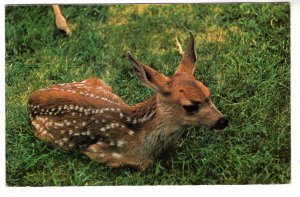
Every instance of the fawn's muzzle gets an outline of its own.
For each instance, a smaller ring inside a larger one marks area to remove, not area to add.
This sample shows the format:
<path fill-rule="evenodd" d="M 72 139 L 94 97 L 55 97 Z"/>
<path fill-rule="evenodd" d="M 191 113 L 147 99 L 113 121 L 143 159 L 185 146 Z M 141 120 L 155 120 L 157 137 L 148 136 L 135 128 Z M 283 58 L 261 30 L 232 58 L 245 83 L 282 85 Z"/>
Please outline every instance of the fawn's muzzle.
<path fill-rule="evenodd" d="M 221 117 L 211 129 L 214 129 L 221 130 L 228 126 L 228 121 L 225 117 Z"/>

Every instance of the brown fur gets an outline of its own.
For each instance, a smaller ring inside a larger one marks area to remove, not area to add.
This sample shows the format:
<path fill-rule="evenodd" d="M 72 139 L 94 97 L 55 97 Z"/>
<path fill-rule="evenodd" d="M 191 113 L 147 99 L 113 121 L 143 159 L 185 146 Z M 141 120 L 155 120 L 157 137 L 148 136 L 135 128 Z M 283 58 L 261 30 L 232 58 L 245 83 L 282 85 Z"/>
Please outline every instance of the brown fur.
<path fill-rule="evenodd" d="M 211 101 L 209 89 L 193 77 L 196 57 L 194 53 L 194 39 L 190 33 L 190 42 L 183 54 L 182 60 L 174 75 L 170 77 L 165 76 L 146 65 L 136 60 L 128 53 L 129 60 L 133 63 L 134 72 L 142 83 L 154 91 L 156 95 L 143 102 L 130 107 L 120 99 L 117 95 L 113 94 L 111 88 L 97 78 L 90 78 L 81 82 L 53 85 L 47 88 L 39 90 L 32 94 L 28 101 L 31 120 L 34 127 L 36 136 L 42 140 L 49 142 L 55 146 L 68 150 L 73 149 L 79 149 L 90 158 L 114 167 L 125 165 L 130 165 L 143 170 L 149 167 L 155 158 L 159 157 L 166 150 L 175 145 L 178 140 L 183 133 L 186 126 L 200 124 L 212 128 L 217 124 L 219 129 L 228 126 L 222 114 Z"/>

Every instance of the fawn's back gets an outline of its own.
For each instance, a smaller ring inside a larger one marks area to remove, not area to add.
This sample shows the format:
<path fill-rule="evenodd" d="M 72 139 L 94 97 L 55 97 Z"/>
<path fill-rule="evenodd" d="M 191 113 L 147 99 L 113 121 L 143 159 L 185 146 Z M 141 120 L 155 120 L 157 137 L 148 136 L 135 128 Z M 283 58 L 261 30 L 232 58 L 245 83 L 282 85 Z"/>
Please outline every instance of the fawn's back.
<path fill-rule="evenodd" d="M 214 105 L 211 100 L 209 89 L 193 77 L 196 58 L 194 51 L 194 38 L 190 32 L 190 42 L 183 54 L 182 59 L 174 75 L 170 77 L 164 75 L 136 60 L 128 52 L 128 58 L 133 64 L 133 69 L 139 80 L 147 87 L 155 92 L 154 96 L 143 102 L 130 107 L 116 95 L 112 93 L 112 89 L 100 80 L 96 78 L 90 78 L 81 82 L 53 85 L 47 88 L 39 90 L 32 94 L 28 103 L 31 120 L 38 138 L 62 149 L 78 149 L 91 158 L 101 163 L 105 163 L 111 166 L 132 165 L 144 171 L 157 157 L 176 143 L 188 125 L 203 125 L 210 128 L 222 129 L 227 126 L 227 121 L 223 115 Z"/>

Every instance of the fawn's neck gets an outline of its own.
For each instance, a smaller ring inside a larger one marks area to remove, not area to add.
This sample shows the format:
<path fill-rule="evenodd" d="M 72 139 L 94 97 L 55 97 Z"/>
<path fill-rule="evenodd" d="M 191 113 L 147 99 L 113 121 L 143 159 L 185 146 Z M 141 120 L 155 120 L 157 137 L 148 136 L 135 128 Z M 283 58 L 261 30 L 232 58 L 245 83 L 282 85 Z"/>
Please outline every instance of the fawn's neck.
<path fill-rule="evenodd" d="M 142 150 L 152 150 L 152 153 L 155 157 L 160 155 L 164 150 L 169 148 L 174 145 L 182 134 L 184 130 L 184 128 L 177 119 L 176 114 L 169 113 L 168 107 L 158 101 L 159 99 L 159 95 L 154 95 L 146 101 L 139 103 L 131 107 L 132 109 L 132 117 L 133 117 L 139 120 L 143 120 L 147 119 L 147 121 L 136 125 L 136 128 L 141 135 L 143 140 L 142 145 L 143 146 Z"/>

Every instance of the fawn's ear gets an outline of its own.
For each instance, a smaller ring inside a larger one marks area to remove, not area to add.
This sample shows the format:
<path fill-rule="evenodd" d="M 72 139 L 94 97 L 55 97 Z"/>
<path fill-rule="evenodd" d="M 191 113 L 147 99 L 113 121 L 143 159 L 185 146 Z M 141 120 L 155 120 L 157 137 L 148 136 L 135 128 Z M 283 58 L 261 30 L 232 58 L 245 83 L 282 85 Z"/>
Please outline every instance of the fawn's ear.
<path fill-rule="evenodd" d="M 170 88 L 169 83 L 171 80 L 170 78 L 160 73 L 148 66 L 138 61 L 134 58 L 133 57 L 129 51 L 127 54 L 128 58 L 133 64 L 133 69 L 135 73 L 138 78 L 142 83 L 144 85 L 148 87 L 154 91 L 155 92 L 162 94 L 167 94 L 170 92 Z"/>
<path fill-rule="evenodd" d="M 176 70 L 175 74 L 181 72 L 185 72 L 190 74 L 193 75 L 195 68 L 196 57 L 195 50 L 195 43 L 194 38 L 191 31 L 189 31 L 190 37 L 189 43 L 182 55 L 182 58 L 180 63 L 177 69 Z"/>

